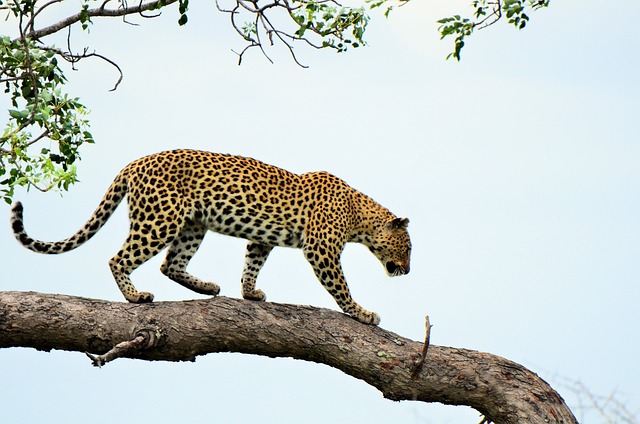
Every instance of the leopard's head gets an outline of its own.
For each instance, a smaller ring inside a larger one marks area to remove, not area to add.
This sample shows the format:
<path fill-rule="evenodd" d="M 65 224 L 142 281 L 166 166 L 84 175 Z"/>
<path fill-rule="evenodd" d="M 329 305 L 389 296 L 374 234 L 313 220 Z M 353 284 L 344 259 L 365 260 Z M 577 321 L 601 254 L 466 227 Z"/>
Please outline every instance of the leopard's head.
<path fill-rule="evenodd" d="M 370 245 L 369 250 L 378 258 L 385 268 L 389 276 L 396 276 L 408 274 L 410 270 L 410 265 L 411 243 L 407 228 L 409 222 L 409 218 L 395 218 L 380 226 L 374 235 Z"/>

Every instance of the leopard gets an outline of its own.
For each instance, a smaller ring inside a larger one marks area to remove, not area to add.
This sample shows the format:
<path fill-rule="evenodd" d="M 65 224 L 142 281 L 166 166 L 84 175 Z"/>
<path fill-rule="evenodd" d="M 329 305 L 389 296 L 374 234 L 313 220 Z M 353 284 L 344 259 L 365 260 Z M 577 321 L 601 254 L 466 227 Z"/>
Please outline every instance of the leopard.
<path fill-rule="evenodd" d="M 296 174 L 248 157 L 196 150 L 180 149 L 151 154 L 133 161 L 118 173 L 90 218 L 75 234 L 61 241 L 49 242 L 34 239 L 25 232 L 22 203 L 16 201 L 11 209 L 11 227 L 17 241 L 32 251 L 44 254 L 60 254 L 77 248 L 93 237 L 105 225 L 125 196 L 128 204 L 129 232 L 122 247 L 108 263 L 116 283 L 126 300 L 135 303 L 153 302 L 154 294 L 137 290 L 129 278 L 133 271 L 166 248 L 166 257 L 160 268 L 161 272 L 175 282 L 197 293 L 216 297 L 220 291 L 220 286 L 212 282 L 203 281 L 187 272 L 187 266 L 201 244 L 206 233 L 210 231 L 247 240 L 243 269 L 241 277 L 242 297 L 247 300 L 266 301 L 265 292 L 256 288 L 257 277 L 272 249 L 277 246 L 301 249 L 319 281 L 344 313 L 365 324 L 379 325 L 380 315 L 362 308 L 352 297 L 341 266 L 341 255 L 347 243 L 360 243 L 367 247 L 392 277 L 408 274 L 410 270 L 411 241 L 407 230 L 409 219 L 398 217 L 369 197 L 353 188 L 339 178 L 325 171 Z"/>

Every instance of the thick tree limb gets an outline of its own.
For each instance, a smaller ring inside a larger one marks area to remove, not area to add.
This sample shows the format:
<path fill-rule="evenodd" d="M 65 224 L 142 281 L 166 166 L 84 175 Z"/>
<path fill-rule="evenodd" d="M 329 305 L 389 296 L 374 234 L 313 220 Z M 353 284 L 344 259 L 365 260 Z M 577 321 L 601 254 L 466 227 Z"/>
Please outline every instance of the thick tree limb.
<path fill-rule="evenodd" d="M 315 307 L 258 302 L 219 297 L 213 299 L 178 302 L 160 302 L 141 305 L 29 292 L 0 292 L 0 347 L 29 347 L 47 351 L 54 349 L 112 355 L 148 360 L 193 361 L 199 355 L 217 352 L 249 353 L 271 357 L 288 357 L 326 364 L 365 381 L 380 390 L 386 398 L 393 400 L 415 400 L 456 405 L 467 405 L 479 411 L 489 420 L 496 423 L 578 423 L 562 399 L 547 383 L 520 365 L 488 353 L 430 345 L 423 367 L 412 378 L 412 372 L 423 351 L 423 343 L 412 341 L 378 327 L 363 325 L 340 313 Z"/>

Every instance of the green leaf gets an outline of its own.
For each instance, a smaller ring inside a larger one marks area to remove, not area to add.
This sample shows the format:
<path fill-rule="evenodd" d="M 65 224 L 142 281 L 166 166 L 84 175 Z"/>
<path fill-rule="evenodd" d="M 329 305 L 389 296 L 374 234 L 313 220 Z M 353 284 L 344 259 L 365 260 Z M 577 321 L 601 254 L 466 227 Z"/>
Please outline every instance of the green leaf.
<path fill-rule="evenodd" d="M 12 118 L 17 119 L 25 119 L 30 116 L 30 112 L 26 110 L 19 111 L 17 110 L 9 110 L 9 114 Z"/>

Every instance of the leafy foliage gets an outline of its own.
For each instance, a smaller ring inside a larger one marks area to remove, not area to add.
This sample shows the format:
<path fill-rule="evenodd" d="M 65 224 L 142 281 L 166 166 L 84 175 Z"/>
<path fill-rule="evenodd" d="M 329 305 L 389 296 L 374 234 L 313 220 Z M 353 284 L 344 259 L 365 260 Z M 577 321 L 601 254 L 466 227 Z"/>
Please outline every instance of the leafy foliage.
<path fill-rule="evenodd" d="M 363 38 L 365 30 L 369 20 L 364 7 L 352 8 L 338 7 L 332 4 L 320 1 L 313 0 L 305 2 L 304 6 L 293 10 L 293 16 L 299 27 L 294 34 L 302 39 L 307 31 L 311 31 L 323 38 L 322 47 L 336 48 L 339 53 L 347 50 L 349 46 L 356 48 L 365 44 Z"/>
<path fill-rule="evenodd" d="M 461 51 L 465 44 L 465 39 L 473 33 L 475 29 L 482 29 L 494 24 L 504 16 L 506 16 L 507 22 L 519 29 L 524 29 L 530 17 L 524 12 L 529 9 L 536 10 L 547 6 L 551 0 L 475 0 L 470 3 L 474 11 L 473 18 L 468 18 L 457 15 L 441 19 L 437 22 L 440 24 L 439 31 L 442 39 L 449 36 L 454 36 L 454 48 L 452 52 L 447 55 L 447 60 L 452 57 L 459 61 L 461 58 Z"/>
<path fill-rule="evenodd" d="M 179 9 L 180 17 L 177 23 L 181 26 L 185 25 L 187 23 L 188 19 L 186 12 L 188 11 L 189 0 L 179 0 Z"/>
<path fill-rule="evenodd" d="M 79 157 L 79 147 L 85 143 L 93 143 L 93 137 L 88 130 L 87 111 L 77 98 L 72 98 L 61 91 L 66 79 L 58 64 L 55 51 L 37 46 L 33 40 L 12 40 L 8 37 L 0 37 L 0 81 L 4 86 L 4 93 L 9 96 L 11 107 L 8 111 L 8 122 L 0 136 L 0 193 L 7 203 L 11 201 L 16 186 L 34 187 L 44 191 L 54 188 L 67 190 L 77 179 L 74 164 Z M 44 147 L 39 147 L 35 144 L 45 139 L 50 142 Z M 33 137 L 32 132 L 37 130 L 39 135 Z"/>

